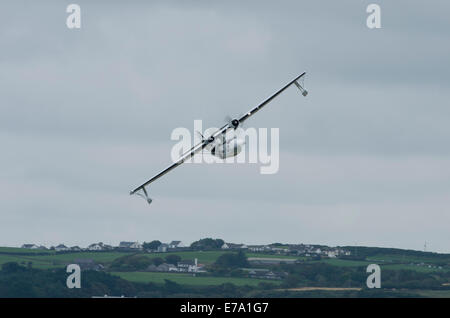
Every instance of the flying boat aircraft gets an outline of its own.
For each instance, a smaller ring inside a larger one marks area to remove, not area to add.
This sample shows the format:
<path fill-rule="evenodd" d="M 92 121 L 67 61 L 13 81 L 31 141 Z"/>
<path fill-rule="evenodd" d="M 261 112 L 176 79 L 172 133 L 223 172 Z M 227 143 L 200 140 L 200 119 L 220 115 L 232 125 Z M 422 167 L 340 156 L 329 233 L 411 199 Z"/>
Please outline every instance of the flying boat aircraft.
<path fill-rule="evenodd" d="M 272 101 L 276 97 L 293 84 L 299 89 L 302 95 L 306 97 L 308 93 L 299 82 L 306 74 L 305 72 L 295 78 L 263 102 L 243 115 L 233 119 L 231 119 L 222 127 L 206 138 L 200 133 L 202 140 L 188 151 L 180 155 L 180 158 L 171 165 L 157 174 L 147 181 L 130 192 L 130 195 L 136 194 L 142 196 L 149 204 L 153 201 L 148 195 L 146 187 L 183 163 L 201 151 L 209 151 L 210 154 L 223 159 L 239 154 L 245 142 L 239 139 L 235 140 L 236 136 L 230 140 L 226 139 L 227 132 L 234 131 L 248 119 Z"/>

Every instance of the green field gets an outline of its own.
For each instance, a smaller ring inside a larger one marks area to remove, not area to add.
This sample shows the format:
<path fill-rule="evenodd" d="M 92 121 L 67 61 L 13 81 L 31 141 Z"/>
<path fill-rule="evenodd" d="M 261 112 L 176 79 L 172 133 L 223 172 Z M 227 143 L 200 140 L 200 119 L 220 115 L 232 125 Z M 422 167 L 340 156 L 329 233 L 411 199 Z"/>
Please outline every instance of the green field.
<path fill-rule="evenodd" d="M 128 254 L 121 252 L 80 252 L 78 253 L 68 253 L 60 254 L 50 253 L 47 255 L 19 255 L 12 253 L 8 255 L 4 254 L 0 254 L 0 265 L 9 262 L 16 262 L 20 263 L 25 262 L 25 263 L 32 262 L 32 267 L 44 269 L 47 268 L 64 267 L 65 265 L 75 261 L 77 259 L 91 259 L 98 263 L 110 263 L 115 259 L 119 257 Z"/>
<path fill-rule="evenodd" d="M 278 285 L 281 281 L 264 280 L 260 279 L 225 277 L 217 277 L 195 276 L 185 273 L 172 273 L 150 272 L 112 272 L 112 274 L 133 282 L 146 283 L 152 282 L 155 283 L 164 283 L 164 279 L 170 280 L 178 284 L 196 286 L 219 285 L 226 283 L 231 283 L 240 286 L 248 285 L 253 287 L 261 282 L 270 282 Z"/>
<path fill-rule="evenodd" d="M 258 258 L 271 258 L 288 259 L 292 259 L 305 260 L 308 258 L 306 257 L 292 255 L 294 256 L 286 255 L 273 254 L 255 253 L 246 253 L 246 256 L 249 258 L 253 258 L 251 257 Z"/>
<path fill-rule="evenodd" d="M 213 263 L 222 255 L 237 252 L 228 250 L 170 252 L 166 253 L 126 252 L 118 250 L 104 252 L 100 251 L 62 252 L 8 248 L 2 247 L 0 251 L 0 265 L 9 262 L 16 262 L 25 267 L 30 266 L 39 269 L 64 268 L 67 264 L 76 263 L 76 259 L 91 259 L 98 264 L 104 265 L 106 272 L 131 282 L 143 284 L 150 283 L 159 284 L 155 286 L 147 286 L 141 285 L 142 288 L 152 288 L 159 289 L 168 280 L 184 286 L 192 286 L 191 291 L 195 291 L 207 286 L 216 286 L 228 283 L 238 286 L 257 286 L 261 283 L 271 283 L 281 287 L 286 280 L 275 280 L 245 277 L 248 275 L 238 275 L 242 277 L 225 277 L 227 272 L 219 271 L 208 273 L 199 273 L 195 276 L 191 273 L 161 272 L 153 272 L 135 271 L 139 268 L 146 268 L 148 262 L 139 257 L 128 259 L 124 262 L 143 262 L 144 266 L 140 267 L 134 266 L 125 267 L 132 271 L 126 272 L 109 272 L 113 269 L 109 265 L 118 258 L 125 256 L 137 255 L 149 258 L 165 258 L 171 255 L 178 255 L 184 260 L 192 260 L 197 259 L 200 264 L 209 265 Z M 387 253 L 373 254 L 365 259 L 333 258 L 318 258 L 273 254 L 257 253 L 244 251 L 248 258 L 264 258 L 297 259 L 307 266 L 299 265 L 297 269 L 306 271 L 304 276 L 288 273 L 300 281 L 304 280 L 311 284 L 316 277 L 315 270 L 335 270 L 339 267 L 341 272 L 349 273 L 362 271 L 364 274 L 366 265 L 376 263 L 383 269 L 395 271 L 406 270 L 418 272 L 417 274 L 405 273 L 413 277 L 413 282 L 417 283 L 414 277 L 427 277 L 431 280 L 438 279 L 436 290 L 404 289 L 400 288 L 408 288 L 408 284 L 400 284 L 398 289 L 387 290 L 392 295 L 398 294 L 400 295 L 407 294 L 419 297 L 450 297 L 450 287 L 445 285 L 449 282 L 447 275 L 450 269 L 449 255 L 419 255 L 415 257 L 406 253 L 402 255 L 397 252 L 392 254 Z M 328 293 L 333 296 L 340 295 L 355 295 L 355 291 L 345 291 L 309 290 L 302 291 L 298 288 L 294 292 L 322 297 Z M 255 266 L 255 268 L 269 270 L 272 266 Z M 313 266 L 323 264 L 335 266 L 335 269 L 324 266 Z M 330 278 L 330 286 L 335 286 L 335 280 Z M 281 271 L 282 267 L 271 268 L 275 271 Z M 208 276 L 213 274 L 222 276 Z M 305 283 L 298 283 L 301 287 Z M 391 279 L 391 284 L 396 279 Z"/>
<path fill-rule="evenodd" d="M 196 258 L 198 259 L 198 263 L 203 264 L 210 264 L 214 262 L 220 256 L 225 253 L 221 251 L 191 251 L 187 252 L 176 252 L 160 253 L 156 253 L 142 254 L 150 258 L 161 257 L 159 258 L 164 258 L 168 256 L 169 255 L 176 255 L 180 256 L 183 260 L 192 260 Z"/>
<path fill-rule="evenodd" d="M 126 255 L 129 255 L 129 253 L 121 252 L 78 252 L 76 253 L 71 253 L 48 255 L 40 255 L 32 258 L 35 258 L 44 261 L 51 262 L 68 263 L 73 261 L 77 259 L 91 259 L 99 263 L 108 263 L 119 257 Z"/>
<path fill-rule="evenodd" d="M 427 273 L 430 272 L 443 272 L 450 271 L 450 268 L 446 267 L 441 268 L 443 269 L 435 268 L 429 268 L 427 265 L 423 266 L 414 265 L 408 264 L 388 264 L 386 265 L 381 265 L 382 270 L 383 269 L 398 270 L 410 270 Z"/>
<path fill-rule="evenodd" d="M 366 266 L 374 263 L 380 265 L 382 269 L 399 270 L 409 270 L 426 273 L 433 272 L 441 272 L 450 271 L 450 267 L 445 266 L 440 269 L 435 265 L 431 265 L 433 263 L 424 263 L 424 265 L 417 265 L 418 261 L 416 260 L 415 264 L 407 263 L 401 263 L 393 264 L 395 257 L 390 258 L 385 256 L 382 258 L 377 258 L 365 261 L 363 260 L 351 260 L 332 258 L 327 259 L 327 258 L 316 261 L 309 261 L 310 263 L 317 262 L 322 262 L 331 265 L 335 266 L 348 267 L 357 267 Z M 430 265 L 431 267 L 427 267 Z"/>
<path fill-rule="evenodd" d="M 422 297 L 441 298 L 450 298 L 450 290 L 404 290 L 410 293 L 416 294 Z"/>
<path fill-rule="evenodd" d="M 416 263 L 420 262 L 427 263 L 434 263 L 438 261 L 449 262 L 450 262 L 450 258 L 445 258 L 441 260 L 432 257 L 422 256 L 400 255 L 394 254 L 396 255 L 389 255 L 379 254 L 379 255 L 367 257 L 367 260 L 375 262 L 381 262 L 385 263 L 389 262 L 402 263 Z"/>
<path fill-rule="evenodd" d="M 0 265 L 7 262 L 32 262 L 34 267 L 41 268 L 47 268 L 62 267 L 69 263 L 73 262 L 77 259 L 91 259 L 98 263 L 105 264 L 111 263 L 115 259 L 125 255 L 131 255 L 131 253 L 112 251 L 114 252 L 87 252 L 65 253 L 48 253 L 48 255 L 20 255 L 15 253 L 19 250 L 24 254 L 24 249 L 15 249 L 9 255 L 5 254 L 0 254 Z M 166 257 L 170 255 L 177 255 L 186 260 L 192 260 L 196 258 L 200 264 L 210 264 L 216 261 L 217 258 L 226 253 L 230 253 L 231 252 L 219 251 L 190 251 L 188 252 L 151 253 L 144 253 L 141 255 L 151 258 L 159 257 L 164 259 Z M 294 258 L 290 256 L 265 254 L 249 253 L 248 257 L 282 258 Z"/>
<path fill-rule="evenodd" d="M 322 259 L 318 261 L 310 261 L 313 262 L 322 262 L 330 265 L 348 267 L 355 267 L 366 266 L 372 263 L 373 262 L 365 261 L 361 261 L 351 260 L 332 258 L 328 258 L 326 259 Z"/>
<path fill-rule="evenodd" d="M 50 254 L 55 253 L 54 251 L 42 249 L 27 249 L 12 247 L 0 247 L 0 253 L 10 253 L 8 254 L 15 253 L 25 253 L 29 254 L 34 253 L 48 253 Z"/>
<path fill-rule="evenodd" d="M 32 261 L 32 267 L 41 269 L 52 268 L 60 268 L 74 262 L 78 259 L 91 259 L 100 264 L 107 265 L 116 259 L 125 255 L 131 255 L 131 253 L 117 251 L 105 252 L 91 252 L 57 253 L 53 251 L 43 250 L 29 250 L 18 248 L 0 247 L 0 265 L 9 262 L 16 262 L 25 265 Z M 380 265 L 384 268 L 394 270 L 412 270 L 422 272 L 450 271 L 448 264 L 441 269 L 432 267 L 432 268 L 427 267 L 436 259 L 431 259 L 427 257 L 420 257 L 416 258 L 399 255 L 379 255 L 367 258 L 367 260 L 353 260 L 333 258 L 323 258 L 320 260 L 310 260 L 309 258 L 283 255 L 258 253 L 246 253 L 247 257 L 280 258 L 294 258 L 302 260 L 306 263 L 322 262 L 330 265 L 346 267 L 354 267 L 367 266 L 368 264 L 375 263 Z M 184 260 L 192 260 L 196 258 L 200 264 L 208 265 L 216 261 L 218 257 L 226 253 L 230 253 L 233 251 L 220 251 L 194 251 L 180 252 L 158 253 L 142 253 L 141 255 L 151 258 L 164 258 L 170 255 L 178 255 Z M 425 263 L 422 266 L 414 265 L 421 262 Z"/>
<path fill-rule="evenodd" d="M 191 260 L 197 258 L 199 263 L 204 264 L 210 264 L 216 262 L 217 258 L 226 253 L 230 253 L 235 251 L 191 251 L 187 252 L 176 252 L 160 253 L 142 254 L 150 258 L 159 257 L 164 258 L 169 255 L 179 255 L 182 259 Z M 253 257 L 276 258 L 284 258 L 289 259 L 296 258 L 301 259 L 301 258 L 293 256 L 279 255 L 273 254 L 251 253 L 246 253 L 246 257 Z"/>

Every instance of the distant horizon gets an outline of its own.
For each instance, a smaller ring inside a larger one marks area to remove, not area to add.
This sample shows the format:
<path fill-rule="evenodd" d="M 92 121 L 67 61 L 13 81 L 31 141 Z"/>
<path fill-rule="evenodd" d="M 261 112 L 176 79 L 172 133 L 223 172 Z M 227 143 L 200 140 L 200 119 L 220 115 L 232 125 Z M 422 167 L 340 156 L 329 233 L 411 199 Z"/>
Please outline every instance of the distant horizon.
<path fill-rule="evenodd" d="M 280 243 L 284 245 L 297 245 L 301 244 L 306 245 L 318 245 L 330 247 L 350 247 L 355 248 L 359 247 L 380 248 L 387 248 L 394 249 L 415 251 L 422 252 L 426 252 L 442 254 L 450 254 L 450 252 L 446 252 L 433 250 L 429 250 L 427 244 L 427 250 L 401 247 L 386 246 L 368 245 L 333 245 L 321 243 L 306 243 L 302 242 L 296 243 L 290 243 L 279 241 L 268 243 L 250 243 L 224 240 L 225 243 L 229 243 L 251 245 L 269 245 L 273 244 Z M 81 248 L 86 248 L 92 244 L 102 243 L 114 247 L 118 247 L 121 242 L 137 242 L 141 244 L 146 243 L 153 241 L 154 240 L 146 240 L 142 241 L 138 240 L 119 240 L 117 244 L 103 241 L 92 242 L 87 244 L 70 244 L 61 242 L 54 244 L 46 244 L 30 242 L 26 242 L 18 245 L 13 246 L 9 245 L 0 245 L 0 247 L 15 248 L 21 248 L 22 245 L 29 244 L 33 244 L 39 246 L 43 246 L 47 248 L 59 246 L 57 245 L 62 244 L 68 247 L 72 247 L 77 246 Z M 181 241 L 185 247 L 189 247 L 195 240 L 189 243 L 184 243 L 188 241 L 178 240 L 164 240 L 154 239 L 162 242 L 160 243 L 169 243 L 172 241 Z M 220 239 L 222 238 L 217 238 L 211 237 L 214 239 Z"/>

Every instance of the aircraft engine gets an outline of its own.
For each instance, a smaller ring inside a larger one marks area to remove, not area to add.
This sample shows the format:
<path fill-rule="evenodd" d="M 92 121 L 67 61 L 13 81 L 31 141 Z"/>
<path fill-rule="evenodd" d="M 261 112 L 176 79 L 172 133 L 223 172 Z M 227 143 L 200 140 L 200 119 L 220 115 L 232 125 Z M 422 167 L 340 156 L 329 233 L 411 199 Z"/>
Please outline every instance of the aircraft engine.
<path fill-rule="evenodd" d="M 233 119 L 231 122 L 231 123 L 234 128 L 234 129 L 238 128 L 239 124 L 239 120 L 237 119 Z"/>

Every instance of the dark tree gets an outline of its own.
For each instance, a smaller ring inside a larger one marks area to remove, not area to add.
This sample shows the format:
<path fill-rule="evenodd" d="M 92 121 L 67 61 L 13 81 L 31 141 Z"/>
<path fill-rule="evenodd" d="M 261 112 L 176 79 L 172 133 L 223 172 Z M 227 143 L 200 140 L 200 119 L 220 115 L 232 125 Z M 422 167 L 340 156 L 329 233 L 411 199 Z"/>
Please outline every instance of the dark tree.
<path fill-rule="evenodd" d="M 22 266 L 21 266 L 16 262 L 7 262 L 2 265 L 2 271 L 6 273 L 15 273 L 24 271 L 26 269 Z"/>
<path fill-rule="evenodd" d="M 177 255 L 169 255 L 165 257 L 166 263 L 170 264 L 177 265 L 180 260 L 181 262 L 181 257 Z"/>
<path fill-rule="evenodd" d="M 247 258 L 244 252 L 242 251 L 237 252 L 239 253 L 226 253 L 222 255 L 216 260 L 215 265 L 220 268 L 220 267 L 225 268 L 237 268 L 248 267 L 249 265 Z"/>
<path fill-rule="evenodd" d="M 206 239 L 201 239 L 198 241 L 194 242 L 191 244 L 191 248 L 197 250 L 205 250 L 220 249 L 224 243 L 223 239 L 219 239 L 205 238 Z"/>
<path fill-rule="evenodd" d="M 164 260 L 162 258 L 158 257 L 156 258 L 154 258 L 151 260 L 154 265 L 157 266 L 158 266 L 164 263 Z"/>
<path fill-rule="evenodd" d="M 158 249 L 158 248 L 162 243 L 158 240 L 154 240 L 150 242 L 144 242 L 143 244 L 143 248 L 147 250 L 154 250 Z"/>

